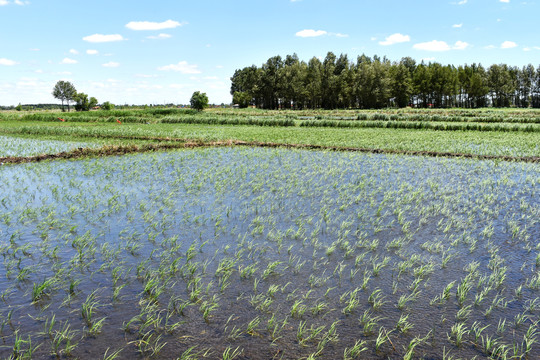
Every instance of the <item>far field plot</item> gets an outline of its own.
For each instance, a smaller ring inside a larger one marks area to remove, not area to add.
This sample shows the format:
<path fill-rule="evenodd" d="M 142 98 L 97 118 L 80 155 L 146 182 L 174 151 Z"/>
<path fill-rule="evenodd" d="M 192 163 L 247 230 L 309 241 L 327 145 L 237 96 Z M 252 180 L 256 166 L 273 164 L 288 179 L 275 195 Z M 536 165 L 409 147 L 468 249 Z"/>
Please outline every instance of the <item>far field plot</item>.
<path fill-rule="evenodd" d="M 50 140 L 32 139 L 4 136 L 0 136 L 0 157 L 17 157 L 32 156 L 42 154 L 52 154 L 72 150 L 78 148 L 97 147 L 98 145 L 85 142 L 62 141 L 58 140 Z"/>
<path fill-rule="evenodd" d="M 92 159 L 0 166 L 0 255 L 1 357 L 134 358 L 315 359 L 401 359 L 540 358 L 538 326 L 540 311 L 540 164 L 349 153 L 250 148 L 211 148 Z"/>

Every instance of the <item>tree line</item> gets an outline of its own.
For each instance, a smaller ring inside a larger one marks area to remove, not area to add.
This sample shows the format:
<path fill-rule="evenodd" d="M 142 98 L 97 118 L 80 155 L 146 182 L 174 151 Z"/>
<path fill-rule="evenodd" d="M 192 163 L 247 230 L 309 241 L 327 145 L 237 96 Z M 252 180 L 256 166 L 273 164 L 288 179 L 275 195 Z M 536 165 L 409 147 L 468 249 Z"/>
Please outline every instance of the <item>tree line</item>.
<path fill-rule="evenodd" d="M 254 65 L 236 70 L 231 79 L 231 93 L 234 103 L 244 107 L 251 105 L 267 109 L 290 108 L 297 109 L 308 108 L 312 109 L 321 108 L 327 109 L 348 108 L 377 109 L 387 107 L 404 107 L 408 106 L 445 108 L 452 107 L 474 108 L 490 106 L 497 107 L 529 107 L 540 108 L 540 66 L 536 69 L 530 64 L 521 68 L 504 64 L 495 64 L 486 69 L 480 64 L 454 66 L 441 64 L 436 62 L 420 63 L 409 57 L 393 62 L 384 57 L 362 55 L 357 57 L 356 62 L 350 60 L 346 54 L 342 54 L 338 57 L 329 51 L 324 60 L 314 57 L 307 62 L 300 60 L 296 54 L 288 55 L 284 59 L 280 56 L 271 57 L 260 68 Z"/>
<path fill-rule="evenodd" d="M 62 101 L 62 111 L 65 111 L 64 106 L 64 102 L 66 102 L 68 107 L 68 113 L 70 110 L 69 102 L 75 102 L 75 111 L 88 111 L 93 108 L 98 104 L 98 100 L 94 97 L 89 97 L 86 93 L 78 92 L 72 83 L 67 81 L 58 81 L 55 85 L 52 92 L 53 97 Z M 114 105 L 107 101 L 102 104 L 101 108 L 105 110 L 112 110 L 114 107 Z"/>

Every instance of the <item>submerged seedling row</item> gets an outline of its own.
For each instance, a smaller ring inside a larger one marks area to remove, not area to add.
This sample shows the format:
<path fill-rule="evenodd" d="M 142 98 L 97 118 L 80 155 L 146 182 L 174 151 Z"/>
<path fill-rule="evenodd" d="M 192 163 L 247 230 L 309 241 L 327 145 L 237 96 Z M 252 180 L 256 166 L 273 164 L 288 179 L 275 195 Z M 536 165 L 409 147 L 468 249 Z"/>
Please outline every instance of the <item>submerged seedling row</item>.
<path fill-rule="evenodd" d="M 538 164 L 333 152 L 251 148 L 216 148 L 140 154 L 95 159 L 3 166 L 0 170 L 0 229 L 2 258 L 0 288 L 2 357 L 174 358 L 349 359 L 382 358 L 535 358 L 540 356 L 537 327 L 540 311 L 540 192 L 540 169 Z"/>

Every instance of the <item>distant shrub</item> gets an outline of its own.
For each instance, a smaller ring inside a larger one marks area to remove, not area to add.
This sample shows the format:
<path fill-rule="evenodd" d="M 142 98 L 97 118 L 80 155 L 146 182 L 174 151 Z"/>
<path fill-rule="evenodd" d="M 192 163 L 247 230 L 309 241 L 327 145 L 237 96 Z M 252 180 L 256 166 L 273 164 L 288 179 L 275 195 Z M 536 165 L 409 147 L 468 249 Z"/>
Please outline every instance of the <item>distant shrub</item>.
<path fill-rule="evenodd" d="M 115 105 L 111 103 L 108 101 L 104 102 L 101 106 L 101 109 L 104 110 L 109 111 L 114 109 Z"/>

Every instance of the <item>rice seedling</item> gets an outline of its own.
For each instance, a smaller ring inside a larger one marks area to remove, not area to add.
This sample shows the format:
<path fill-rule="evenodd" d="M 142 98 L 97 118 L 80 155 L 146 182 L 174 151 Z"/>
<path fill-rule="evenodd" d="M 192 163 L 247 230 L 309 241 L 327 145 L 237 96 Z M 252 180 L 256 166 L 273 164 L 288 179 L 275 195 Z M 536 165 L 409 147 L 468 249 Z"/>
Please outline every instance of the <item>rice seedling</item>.
<path fill-rule="evenodd" d="M 252 336 L 256 336 L 258 334 L 257 330 L 258 331 L 257 327 L 258 327 L 261 321 L 259 317 L 256 317 L 248 323 L 247 327 L 245 332 L 250 335 Z"/>
<path fill-rule="evenodd" d="M 456 314 L 456 321 L 460 322 L 464 322 L 467 321 L 473 310 L 472 309 L 472 305 L 470 305 L 460 308 Z"/>
<path fill-rule="evenodd" d="M 413 359 L 414 353 L 414 349 L 419 345 L 427 341 L 431 334 L 431 332 L 429 332 L 426 336 L 422 338 L 416 337 L 411 340 L 406 349 L 406 350 L 405 354 L 403 358 L 404 360 L 408 360 Z"/>
<path fill-rule="evenodd" d="M 451 328 L 451 334 L 449 335 L 449 339 L 452 339 L 454 343 L 457 347 L 461 347 L 463 343 L 464 339 L 465 336 L 469 334 L 470 330 L 467 330 L 467 328 L 464 323 L 455 323 Z"/>
<path fill-rule="evenodd" d="M 353 291 L 349 293 L 349 299 L 345 302 L 346 306 L 342 309 L 342 313 L 346 315 L 353 313 L 356 308 L 360 305 L 360 302 L 358 298 L 357 299 L 357 294 L 359 290 L 359 288 L 358 288 Z"/>
<path fill-rule="evenodd" d="M 47 296 L 48 293 L 54 285 L 55 281 L 54 277 L 49 279 L 47 279 L 40 283 L 34 283 L 32 291 L 32 301 L 35 302 L 39 301 L 41 299 L 45 296 Z"/>
<path fill-rule="evenodd" d="M 14 336 L 15 337 L 13 346 L 11 350 L 11 354 L 10 358 L 17 359 L 32 359 L 32 355 L 37 349 L 41 345 L 33 346 L 31 336 L 28 336 L 27 340 L 25 340 L 19 335 L 18 331 L 15 331 Z"/>
<path fill-rule="evenodd" d="M 408 314 L 406 315 L 402 314 L 396 323 L 396 329 L 402 333 L 406 333 L 414 327 L 414 325 L 408 321 L 409 316 Z"/>
<path fill-rule="evenodd" d="M 61 357 L 62 355 L 71 356 L 74 351 L 78 345 L 74 340 L 76 335 L 76 331 L 71 329 L 70 323 L 65 322 L 62 326 L 60 330 L 56 330 L 51 340 L 52 349 L 51 350 L 53 355 L 57 357 Z"/>
<path fill-rule="evenodd" d="M 367 350 L 366 343 L 365 341 L 357 340 L 353 346 L 344 350 L 344 360 L 352 360 L 361 358 L 361 353 Z"/>
<path fill-rule="evenodd" d="M 499 342 L 495 339 L 494 338 L 489 336 L 490 335 L 484 335 L 486 336 L 481 336 L 482 348 L 485 354 L 491 356 L 493 353 L 498 347 Z"/>
<path fill-rule="evenodd" d="M 375 289 L 370 295 L 368 298 L 368 301 L 372 306 L 374 310 L 379 310 L 386 301 L 384 301 L 384 297 L 382 294 L 382 290 L 380 289 Z"/>
<path fill-rule="evenodd" d="M 379 321 L 383 319 L 382 317 L 374 316 L 373 315 L 369 310 L 366 310 L 360 318 L 359 320 L 361 325 L 363 326 L 363 332 L 365 336 L 369 336 L 369 335 L 373 334 L 373 330 L 378 323 Z"/>
<path fill-rule="evenodd" d="M 378 336 L 377 337 L 375 341 L 375 349 L 376 351 L 380 351 L 381 346 L 387 341 L 391 343 L 389 336 L 389 335 L 393 330 L 392 331 L 388 331 L 382 327 L 379 330 Z"/>
<path fill-rule="evenodd" d="M 119 350 L 114 351 L 109 354 L 109 352 L 110 348 L 107 348 L 103 356 L 103 360 L 113 360 L 117 358 L 123 350 L 123 348 L 117 349 Z"/>
<path fill-rule="evenodd" d="M 227 347 L 224 351 L 222 355 L 222 360 L 232 360 L 238 358 L 243 352 L 243 350 L 238 347 L 233 349 L 231 347 Z"/>

